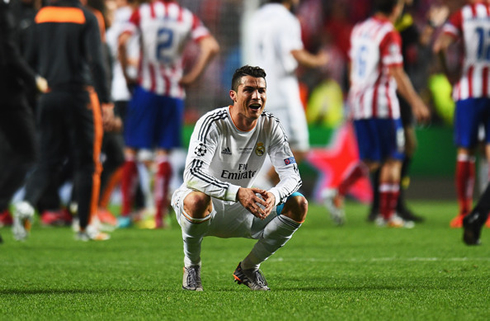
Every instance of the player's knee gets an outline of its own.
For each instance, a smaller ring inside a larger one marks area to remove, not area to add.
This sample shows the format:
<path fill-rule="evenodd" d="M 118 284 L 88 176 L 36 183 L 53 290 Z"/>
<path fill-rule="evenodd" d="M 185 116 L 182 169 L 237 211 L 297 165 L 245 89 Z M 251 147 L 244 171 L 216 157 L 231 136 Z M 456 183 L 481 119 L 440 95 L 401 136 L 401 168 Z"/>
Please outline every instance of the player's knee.
<path fill-rule="evenodd" d="M 186 213 L 192 217 L 197 218 L 202 218 L 206 216 L 210 213 L 211 205 L 211 198 L 207 195 L 201 192 L 192 192 L 185 197 L 184 202 L 184 209 Z"/>
<path fill-rule="evenodd" d="M 281 214 L 285 215 L 297 222 L 303 222 L 306 218 L 308 210 L 308 201 L 304 196 L 300 195 L 298 196 L 292 197 L 286 202 L 284 210 Z"/>

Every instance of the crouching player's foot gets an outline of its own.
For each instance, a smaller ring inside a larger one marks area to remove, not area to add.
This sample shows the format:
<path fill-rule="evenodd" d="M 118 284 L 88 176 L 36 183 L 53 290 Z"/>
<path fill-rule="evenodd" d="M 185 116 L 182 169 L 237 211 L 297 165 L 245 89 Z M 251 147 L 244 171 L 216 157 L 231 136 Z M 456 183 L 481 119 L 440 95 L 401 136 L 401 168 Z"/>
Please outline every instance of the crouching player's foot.
<path fill-rule="evenodd" d="M 250 269 L 246 270 L 241 268 L 241 261 L 237 267 L 234 273 L 235 282 L 239 284 L 243 284 L 247 286 L 252 290 L 261 290 L 266 291 L 270 290 L 270 289 L 265 278 L 262 274 L 260 270 L 256 269 L 257 270 Z"/>
<path fill-rule="evenodd" d="M 184 267 L 183 272 L 183 282 L 182 287 L 184 290 L 199 291 L 203 291 L 202 282 L 201 284 L 200 268 L 202 268 L 198 265 L 188 267 Z"/>

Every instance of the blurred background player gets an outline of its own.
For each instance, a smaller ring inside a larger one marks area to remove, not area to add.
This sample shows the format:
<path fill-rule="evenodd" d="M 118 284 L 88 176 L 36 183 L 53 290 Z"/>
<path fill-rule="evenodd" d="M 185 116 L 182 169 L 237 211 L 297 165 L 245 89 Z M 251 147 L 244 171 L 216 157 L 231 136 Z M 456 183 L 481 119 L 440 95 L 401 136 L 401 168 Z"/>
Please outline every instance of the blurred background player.
<path fill-rule="evenodd" d="M 123 170 L 122 186 L 123 204 L 120 218 L 120 226 L 128 226 L 131 222 L 130 216 L 137 178 L 136 153 L 141 149 L 156 150 L 155 162 L 157 167 L 154 185 L 154 197 L 156 210 L 155 223 L 157 228 L 164 227 L 164 219 L 168 206 L 168 190 L 172 172 L 169 160 L 169 154 L 172 149 L 181 146 L 185 87 L 197 80 L 211 60 L 219 52 L 219 45 L 197 16 L 189 10 L 170 0 L 154 0 L 142 4 L 132 13 L 129 26 L 120 37 L 119 46 L 119 55 L 123 72 L 129 86 L 134 86 L 133 96 L 129 104 L 124 128 L 125 146 L 125 162 Z M 131 77 L 127 71 L 128 63 L 126 45 L 130 37 L 136 33 L 141 37 L 141 53 L 137 80 Z M 182 55 L 185 44 L 191 40 L 199 43 L 200 53 L 193 67 L 184 75 Z"/>
<path fill-rule="evenodd" d="M 293 153 L 298 164 L 304 159 L 309 148 L 309 136 L 304 108 L 300 96 L 300 89 L 296 73 L 298 66 L 313 68 L 325 66 L 329 59 L 323 50 L 316 54 L 309 53 L 304 47 L 301 36 L 302 35 L 300 22 L 294 13 L 301 0 L 270 0 L 255 12 L 245 26 L 247 38 L 244 42 L 246 51 L 250 52 L 250 57 L 245 57 L 245 63 L 259 66 L 268 72 L 268 98 L 267 111 L 272 113 L 280 120 L 288 138 Z M 265 188 L 278 183 L 278 175 L 268 162 L 264 167 L 267 179 L 262 181 L 258 184 Z"/>
<path fill-rule="evenodd" d="M 420 68 L 427 68 L 427 54 L 426 49 L 428 49 L 435 30 L 444 23 L 449 12 L 447 7 L 442 5 L 435 5 L 431 6 L 427 15 L 427 22 L 420 32 L 411 14 L 410 10 L 414 0 L 405 0 L 405 5 L 403 14 L 398 18 L 395 25 L 396 30 L 400 33 L 402 44 L 402 53 L 404 64 L 404 70 L 411 79 L 417 75 Z M 417 141 L 415 133 L 415 120 L 410 105 L 401 95 L 397 93 L 397 97 L 400 105 L 400 114 L 405 136 L 405 156 L 402 164 L 399 194 L 396 211 L 399 216 L 406 221 L 422 222 L 424 218 L 415 214 L 408 208 L 405 198 L 405 191 L 408 187 L 410 180 L 409 173 L 411 162 L 417 147 Z M 372 174 L 373 190 L 373 200 L 368 218 L 368 221 L 374 221 L 379 213 L 379 178 L 380 170 L 378 169 Z M 420 61 L 425 59 L 425 63 Z"/>
<path fill-rule="evenodd" d="M 445 57 L 446 53 L 452 44 L 459 40 L 464 49 L 464 58 L 460 75 L 453 88 L 453 98 L 456 102 L 456 109 L 454 115 L 455 143 L 457 147 L 456 188 L 459 206 L 459 214 L 451 220 L 450 226 L 454 228 L 462 228 L 463 218 L 471 211 L 473 200 L 473 193 L 475 178 L 475 151 L 479 142 L 478 137 L 479 127 L 483 126 L 485 130 L 485 147 L 486 159 L 490 160 L 490 88 L 489 84 L 490 56 L 490 1 L 472 0 L 450 16 L 449 20 L 443 27 L 443 31 L 436 40 L 433 49 L 435 53 L 439 54 L 447 72 Z"/>
<path fill-rule="evenodd" d="M 2 101 L 0 110 L 0 205 L 1 225 L 11 225 L 13 221 L 8 208 L 13 195 L 24 183 L 27 173 L 34 164 L 36 159 L 37 143 L 35 136 L 35 123 L 33 114 L 27 99 L 27 89 L 36 88 L 41 91 L 47 91 L 47 83 L 45 79 L 36 75 L 23 58 L 18 45 L 18 38 L 16 38 L 16 20 L 8 3 L 0 0 L 0 94 Z M 17 225 L 22 224 L 17 217 Z"/>
<path fill-rule="evenodd" d="M 325 191 L 326 204 L 333 217 L 344 218 L 343 201 L 349 189 L 357 180 L 380 167 L 379 199 L 380 214 L 376 220 L 379 226 L 400 227 L 405 226 L 405 222 L 395 214 L 399 191 L 401 165 L 404 157 L 404 133 L 400 118 L 400 108 L 396 94 L 397 90 L 408 102 L 412 108 L 415 117 L 420 121 L 428 119 L 429 115 L 428 109 L 416 92 L 404 70 L 400 36 L 393 25 L 403 10 L 404 0 L 376 0 L 373 16 L 355 26 L 351 35 L 350 58 L 351 67 L 350 76 L 349 106 L 355 129 L 361 161 L 349 170 L 337 189 Z"/>
<path fill-rule="evenodd" d="M 38 108 L 38 128 L 40 135 L 40 159 L 33 172 L 28 178 L 24 200 L 15 205 L 15 216 L 26 221 L 31 220 L 34 213 L 33 203 L 35 205 L 51 180 L 56 178 L 62 163 L 69 155 L 73 155 L 74 167 L 74 184 L 76 191 L 77 212 L 79 219 L 79 230 L 75 238 L 82 241 L 95 240 L 106 240 L 110 236 L 88 227 L 92 216 L 96 214 L 99 191 L 101 164 L 100 163 L 100 151 L 103 134 L 101 108 L 105 112 L 110 111 L 110 99 L 106 79 L 107 75 L 103 60 L 101 38 L 97 21 L 94 15 L 77 0 L 58 0 L 41 9 L 36 16 L 32 38 L 27 49 L 27 60 L 48 81 L 49 91 L 40 97 Z M 18 239 L 26 239 L 27 233 L 21 228 L 16 228 L 13 235 Z"/>
<path fill-rule="evenodd" d="M 131 97 L 131 93 L 127 85 L 118 56 L 118 41 L 119 37 L 124 30 L 135 7 L 134 1 L 120 0 L 110 0 L 105 2 L 107 3 L 109 27 L 106 32 L 106 38 L 111 60 L 112 69 L 111 90 L 111 95 L 114 102 L 114 114 L 119 122 L 114 127 L 111 131 L 106 132 L 104 136 L 103 150 L 113 157 L 108 157 L 104 162 L 104 167 L 101 177 L 101 191 L 98 213 L 100 220 L 102 216 L 112 217 L 112 213 L 108 211 L 110 200 L 115 187 L 120 184 L 122 177 L 122 173 L 124 162 L 124 139 L 122 134 L 123 124 L 125 117 L 128 103 Z M 139 48 L 137 37 L 132 37 L 127 45 L 127 50 L 129 57 L 128 73 L 134 78 L 136 77 L 138 60 L 137 60 Z"/>

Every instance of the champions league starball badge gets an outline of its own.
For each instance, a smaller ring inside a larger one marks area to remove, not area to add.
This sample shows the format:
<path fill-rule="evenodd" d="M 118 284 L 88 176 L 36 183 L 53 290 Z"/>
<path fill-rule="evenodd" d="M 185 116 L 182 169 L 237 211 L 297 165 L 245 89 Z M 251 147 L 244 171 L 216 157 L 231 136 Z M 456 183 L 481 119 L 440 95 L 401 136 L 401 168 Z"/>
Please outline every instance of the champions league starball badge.
<path fill-rule="evenodd" d="M 202 143 L 200 143 L 195 149 L 194 151 L 197 156 L 201 157 L 205 155 L 207 151 L 207 150 L 206 146 Z"/>

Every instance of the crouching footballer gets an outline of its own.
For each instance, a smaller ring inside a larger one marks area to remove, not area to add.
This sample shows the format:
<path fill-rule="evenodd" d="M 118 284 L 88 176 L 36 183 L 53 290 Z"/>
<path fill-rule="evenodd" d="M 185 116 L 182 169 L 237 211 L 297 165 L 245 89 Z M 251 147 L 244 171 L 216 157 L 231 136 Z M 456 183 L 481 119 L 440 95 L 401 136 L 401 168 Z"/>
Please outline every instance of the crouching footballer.
<path fill-rule="evenodd" d="M 182 231 L 184 250 L 184 271 L 182 288 L 186 290 L 202 291 L 201 273 L 201 244 L 204 237 L 211 236 L 225 238 L 240 237 L 256 239 L 257 241 L 248 255 L 239 263 L 233 275 L 236 282 L 247 286 L 253 290 L 269 290 L 267 282 L 259 269 L 261 264 L 288 241 L 306 218 L 308 207 L 308 203 L 305 197 L 297 191 L 302 184 L 297 165 L 289 146 L 287 138 L 278 119 L 271 114 L 263 111 L 266 105 L 266 72 L 259 67 L 243 66 L 235 71 L 232 80 L 232 88 L 229 93 L 234 104 L 208 112 L 199 119 L 191 137 L 184 174 L 184 182 L 172 195 L 172 204 Z M 280 178 L 280 182 L 268 191 L 252 187 L 266 157 L 269 157 Z"/>

